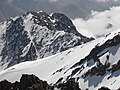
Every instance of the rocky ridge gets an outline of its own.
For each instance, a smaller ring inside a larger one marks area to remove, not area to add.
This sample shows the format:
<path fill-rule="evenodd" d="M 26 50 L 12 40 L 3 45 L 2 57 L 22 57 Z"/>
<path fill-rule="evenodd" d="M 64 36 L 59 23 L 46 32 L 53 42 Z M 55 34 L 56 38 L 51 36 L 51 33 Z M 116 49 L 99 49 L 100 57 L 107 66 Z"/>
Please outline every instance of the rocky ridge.
<path fill-rule="evenodd" d="M 77 81 L 76 83 L 74 79 L 72 79 L 69 80 L 65 83 L 61 84 L 52 86 L 50 85 L 45 81 L 40 80 L 39 78 L 34 75 L 29 75 L 26 74 L 22 75 L 22 76 L 20 80 L 20 82 L 17 82 L 13 83 L 9 82 L 6 80 L 0 82 L 0 90 L 81 90 L 79 87 L 79 85 Z M 110 90 L 110 89 L 106 87 L 102 87 L 97 90 Z"/>

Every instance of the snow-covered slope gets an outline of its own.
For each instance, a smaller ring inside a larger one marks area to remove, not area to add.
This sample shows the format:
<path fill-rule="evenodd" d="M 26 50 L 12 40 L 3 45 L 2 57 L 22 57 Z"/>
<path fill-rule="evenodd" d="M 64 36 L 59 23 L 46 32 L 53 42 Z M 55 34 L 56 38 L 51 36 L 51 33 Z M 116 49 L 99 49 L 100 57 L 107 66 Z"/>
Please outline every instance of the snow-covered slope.
<path fill-rule="evenodd" d="M 63 14 L 58 13 L 54 13 L 50 15 L 47 14 L 47 13 L 40 11 L 42 12 L 29 12 L 26 14 L 12 18 L 4 22 L 0 23 L 0 65 L 0 69 L 4 69 L 11 66 L 21 62 L 28 61 L 30 61 L 38 59 L 52 55 L 56 54 L 56 53 L 64 51 L 75 46 L 82 45 L 80 44 L 85 43 L 93 39 L 94 38 L 88 38 L 84 36 L 79 33 L 78 32 L 72 22 L 68 17 Z"/>
<path fill-rule="evenodd" d="M 96 90 L 101 87 L 104 86 L 108 87 L 112 90 L 117 90 L 120 86 L 118 83 L 120 82 L 120 55 L 119 57 L 120 51 L 120 29 L 110 33 L 105 37 L 99 38 L 93 41 L 87 43 L 70 49 L 52 56 L 42 59 L 35 61 L 28 61 L 11 67 L 7 69 L 0 72 L 0 80 L 2 80 L 6 79 L 9 81 L 13 82 L 20 79 L 21 75 L 24 74 L 34 74 L 40 78 L 40 79 L 45 80 L 50 84 L 57 84 L 65 82 L 71 78 L 75 78 L 75 80 L 79 82 L 79 87 L 83 90 L 87 89 L 88 88 L 90 90 Z"/>

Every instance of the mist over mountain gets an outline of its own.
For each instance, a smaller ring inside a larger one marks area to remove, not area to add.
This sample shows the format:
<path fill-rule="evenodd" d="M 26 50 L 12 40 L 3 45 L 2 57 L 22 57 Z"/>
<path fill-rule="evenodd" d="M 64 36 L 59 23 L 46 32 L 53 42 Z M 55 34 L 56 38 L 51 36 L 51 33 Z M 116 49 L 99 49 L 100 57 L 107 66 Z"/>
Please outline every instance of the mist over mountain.
<path fill-rule="evenodd" d="M 42 10 L 48 13 L 57 12 L 55 13 L 59 12 L 63 13 L 68 16 L 68 17 L 73 19 L 76 18 L 83 18 L 85 19 L 91 14 L 91 10 L 99 11 L 103 11 L 104 10 L 109 9 L 109 7 L 120 5 L 120 1 L 119 0 L 117 1 L 111 0 L 107 1 L 99 0 L 0 0 L 0 21 L 6 20 L 7 19 L 12 16 L 13 16 L 13 17 L 17 15 L 22 14 L 29 11 L 40 11 Z"/>

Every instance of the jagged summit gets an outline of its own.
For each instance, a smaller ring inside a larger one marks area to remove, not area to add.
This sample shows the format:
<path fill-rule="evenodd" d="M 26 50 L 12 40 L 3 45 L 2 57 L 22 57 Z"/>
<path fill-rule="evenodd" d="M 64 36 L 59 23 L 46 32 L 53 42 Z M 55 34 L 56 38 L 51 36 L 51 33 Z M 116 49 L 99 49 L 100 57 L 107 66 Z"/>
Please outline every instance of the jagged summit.
<path fill-rule="evenodd" d="M 31 11 L 23 15 L 15 17 L 16 18 L 11 18 L 1 24 L 0 25 L 1 28 L 0 29 L 1 32 L 0 37 L 0 45 L 1 43 L 0 49 L 1 47 L 0 51 L 1 63 L 0 62 L 1 69 L 3 69 L 9 67 L 13 65 L 21 62 L 34 60 L 46 57 L 52 55 L 56 54 L 56 53 L 64 51 L 68 49 L 79 45 L 87 42 L 93 40 L 93 38 L 88 38 L 79 34 L 72 22 L 68 17 L 63 14 L 57 13 L 53 13 L 51 16 L 44 12 L 43 11 L 39 12 L 35 12 Z"/>

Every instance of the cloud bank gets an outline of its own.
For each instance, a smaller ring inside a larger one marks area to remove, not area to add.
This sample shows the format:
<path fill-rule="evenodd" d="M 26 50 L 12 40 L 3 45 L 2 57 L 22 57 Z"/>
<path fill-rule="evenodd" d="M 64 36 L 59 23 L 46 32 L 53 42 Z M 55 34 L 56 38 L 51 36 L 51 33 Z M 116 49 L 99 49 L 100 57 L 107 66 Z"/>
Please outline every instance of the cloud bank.
<path fill-rule="evenodd" d="M 113 7 L 109 9 L 111 10 L 107 10 L 102 12 L 92 11 L 92 13 L 89 19 L 88 20 L 84 20 L 80 18 L 74 19 L 73 22 L 77 29 L 80 33 L 85 35 L 92 36 L 92 35 L 96 37 L 106 35 L 104 34 L 110 33 L 110 32 L 120 28 L 120 6 L 116 7 Z"/>

